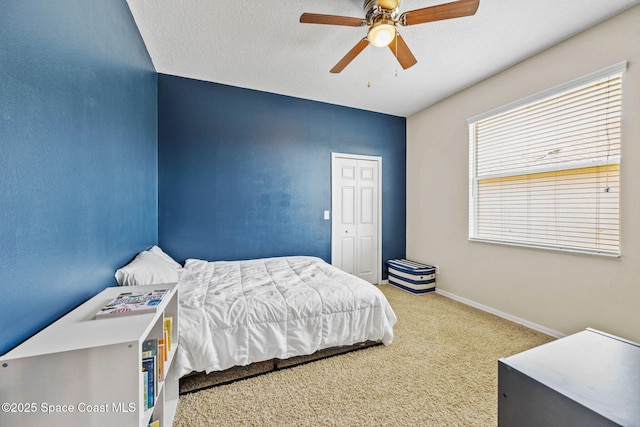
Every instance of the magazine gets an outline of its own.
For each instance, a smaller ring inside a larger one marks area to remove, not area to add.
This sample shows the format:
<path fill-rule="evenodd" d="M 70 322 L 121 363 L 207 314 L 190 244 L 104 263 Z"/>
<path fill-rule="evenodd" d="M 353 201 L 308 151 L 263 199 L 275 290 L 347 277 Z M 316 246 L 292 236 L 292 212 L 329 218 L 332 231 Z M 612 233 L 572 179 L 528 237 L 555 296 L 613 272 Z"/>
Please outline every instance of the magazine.
<path fill-rule="evenodd" d="M 130 292 L 122 293 L 116 298 L 104 306 L 101 310 L 96 313 L 96 318 L 117 317 L 125 315 L 148 313 L 154 313 L 161 302 L 168 289 L 162 289 L 142 293 L 138 292 Z"/>

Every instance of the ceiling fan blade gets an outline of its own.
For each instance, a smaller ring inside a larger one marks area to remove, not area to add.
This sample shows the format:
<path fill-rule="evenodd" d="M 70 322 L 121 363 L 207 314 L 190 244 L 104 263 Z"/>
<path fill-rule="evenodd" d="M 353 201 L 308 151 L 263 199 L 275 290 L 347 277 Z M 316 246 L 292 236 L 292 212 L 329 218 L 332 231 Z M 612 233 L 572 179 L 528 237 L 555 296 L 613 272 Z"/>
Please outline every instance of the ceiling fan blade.
<path fill-rule="evenodd" d="M 332 15 L 328 15 L 309 13 L 303 13 L 300 18 L 300 23 L 305 23 L 320 24 L 337 25 L 358 27 L 361 26 L 366 25 L 366 21 L 361 18 L 348 17 Z"/>
<path fill-rule="evenodd" d="M 416 64 L 417 60 L 399 33 L 396 33 L 396 37 L 389 45 L 390 50 L 391 50 L 403 69 L 407 69 Z"/>
<path fill-rule="evenodd" d="M 399 23 L 404 26 L 413 25 L 461 17 L 474 15 L 478 9 L 480 0 L 461 0 L 424 8 L 405 12 L 400 16 Z"/>
<path fill-rule="evenodd" d="M 366 38 L 363 38 L 329 71 L 332 73 L 339 73 L 359 54 L 368 46 L 369 42 Z"/>

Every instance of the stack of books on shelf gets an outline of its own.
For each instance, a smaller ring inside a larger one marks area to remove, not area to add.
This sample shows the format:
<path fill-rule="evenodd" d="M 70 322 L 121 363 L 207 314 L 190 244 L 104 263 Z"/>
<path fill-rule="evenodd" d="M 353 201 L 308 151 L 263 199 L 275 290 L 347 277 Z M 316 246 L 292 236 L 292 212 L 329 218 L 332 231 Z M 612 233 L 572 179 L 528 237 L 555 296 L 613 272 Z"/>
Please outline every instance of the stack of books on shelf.
<path fill-rule="evenodd" d="M 144 390 L 144 395 L 145 409 L 152 408 L 155 404 L 155 399 L 158 395 L 160 383 L 164 381 L 165 369 L 165 363 L 172 348 L 172 343 L 171 336 L 173 325 L 173 318 L 168 316 L 163 319 L 163 338 L 159 339 L 154 338 L 145 340 L 142 345 L 142 370 Z"/>

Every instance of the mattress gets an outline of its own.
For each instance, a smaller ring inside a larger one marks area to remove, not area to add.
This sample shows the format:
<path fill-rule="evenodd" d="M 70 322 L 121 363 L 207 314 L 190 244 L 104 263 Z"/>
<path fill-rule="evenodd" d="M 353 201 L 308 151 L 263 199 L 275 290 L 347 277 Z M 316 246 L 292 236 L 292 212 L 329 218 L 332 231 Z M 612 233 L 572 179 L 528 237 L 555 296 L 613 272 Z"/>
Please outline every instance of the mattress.
<path fill-rule="evenodd" d="M 191 259 L 187 260 L 179 284 L 179 307 L 180 311 L 179 342 L 176 357 L 177 370 L 180 377 L 194 371 L 211 372 L 277 358 L 281 359 L 310 354 L 322 349 L 371 341 L 380 341 L 386 345 L 391 344 L 396 316 L 384 295 L 376 286 L 338 269 L 315 257 L 297 256 L 239 261 L 219 261 L 213 262 Z"/>

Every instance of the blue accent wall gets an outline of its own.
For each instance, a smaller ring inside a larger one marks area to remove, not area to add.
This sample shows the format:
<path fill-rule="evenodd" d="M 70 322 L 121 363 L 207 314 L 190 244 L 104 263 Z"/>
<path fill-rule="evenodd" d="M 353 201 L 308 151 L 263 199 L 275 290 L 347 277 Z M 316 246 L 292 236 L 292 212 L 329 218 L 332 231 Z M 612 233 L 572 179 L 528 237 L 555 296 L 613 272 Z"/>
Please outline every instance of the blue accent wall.
<path fill-rule="evenodd" d="M 0 14 L 0 354 L 4 353 L 105 287 L 115 285 L 114 270 L 157 241 L 157 75 L 125 0 L 94 1 L 78 0 L 37 1 L 33 0 L 3 0 Z"/>
<path fill-rule="evenodd" d="M 323 219 L 323 210 L 331 210 L 331 152 L 381 156 L 383 160 L 383 209 L 382 216 L 383 260 L 405 256 L 405 204 L 406 127 L 405 118 L 207 82 L 160 74 L 158 78 L 159 156 L 159 245 L 177 259 L 196 258 L 211 260 L 229 260 L 288 255 L 314 255 L 331 262 L 331 222 Z"/>

